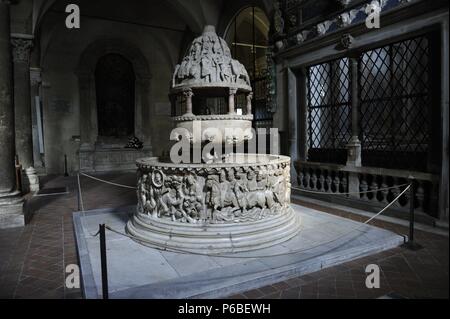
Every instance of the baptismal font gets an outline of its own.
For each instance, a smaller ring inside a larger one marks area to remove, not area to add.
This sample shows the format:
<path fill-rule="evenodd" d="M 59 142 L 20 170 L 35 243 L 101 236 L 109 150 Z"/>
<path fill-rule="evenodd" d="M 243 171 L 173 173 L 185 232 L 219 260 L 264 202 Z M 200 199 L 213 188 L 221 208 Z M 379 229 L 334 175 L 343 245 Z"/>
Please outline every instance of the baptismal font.
<path fill-rule="evenodd" d="M 184 157 L 174 145 L 168 159 L 152 157 L 138 160 L 138 202 L 136 212 L 127 224 L 127 232 L 142 242 L 159 248 L 207 253 L 226 253 L 255 250 L 272 246 L 290 239 L 298 233 L 301 221 L 290 205 L 290 157 L 280 155 L 236 153 L 227 151 L 252 140 L 253 136 L 251 129 L 253 117 L 251 109 L 252 89 L 249 76 L 244 66 L 238 61 L 233 59 L 227 43 L 217 35 L 213 26 L 206 26 L 202 35 L 194 40 L 181 63 L 176 66 L 171 83 L 171 100 L 174 105 L 182 100 L 182 114 L 175 114 L 172 118 L 176 127 L 169 138 L 179 144 L 181 150 L 188 151 Z M 227 109 L 221 113 L 216 112 L 196 115 L 194 97 L 206 97 L 224 98 L 227 102 Z M 245 95 L 245 112 L 237 112 L 235 103 L 237 94 Z"/>

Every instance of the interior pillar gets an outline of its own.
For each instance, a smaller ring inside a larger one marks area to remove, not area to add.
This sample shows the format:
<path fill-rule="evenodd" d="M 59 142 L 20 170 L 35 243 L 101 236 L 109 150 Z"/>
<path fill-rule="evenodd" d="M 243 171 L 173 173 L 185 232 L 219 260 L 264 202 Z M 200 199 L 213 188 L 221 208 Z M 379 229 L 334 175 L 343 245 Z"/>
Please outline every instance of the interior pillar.
<path fill-rule="evenodd" d="M 11 59 L 10 26 L 10 6 L 9 1 L 4 0 L 0 0 L 0 98 L 0 146 L 1 150 L 0 155 L 0 228 L 6 228 L 19 226 L 23 226 L 25 223 L 23 211 L 23 200 L 19 192 L 15 190 L 16 181 L 14 160 L 15 152 L 15 136 L 13 93 L 12 77 L 13 73 Z"/>

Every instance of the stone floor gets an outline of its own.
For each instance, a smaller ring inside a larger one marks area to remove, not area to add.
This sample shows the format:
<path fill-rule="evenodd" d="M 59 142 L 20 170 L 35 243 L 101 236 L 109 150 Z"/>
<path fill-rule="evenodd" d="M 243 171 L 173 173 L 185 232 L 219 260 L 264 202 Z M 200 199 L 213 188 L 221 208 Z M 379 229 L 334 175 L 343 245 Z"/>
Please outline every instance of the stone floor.
<path fill-rule="evenodd" d="M 231 298 L 376 298 L 390 294 L 407 298 L 449 298 L 449 238 L 422 231 L 416 231 L 416 240 L 425 247 L 418 251 L 410 251 L 403 248 L 397 248 L 310 274 L 232 296 Z M 35 212 L 31 223 L 24 228 L 0 230 L 0 298 L 81 298 L 80 289 L 65 289 L 65 266 L 77 262 L 76 252 L 72 221 L 72 212 L 78 210 L 76 190 L 76 179 L 72 177 L 43 177 L 44 188 L 68 186 L 71 194 L 56 196 L 34 197 L 29 201 L 28 208 Z M 91 209 L 124 206 L 135 203 L 135 191 L 104 184 L 82 177 L 83 199 L 85 209 Z M 365 284 L 366 275 L 364 271 L 367 264 L 378 264 L 381 269 L 381 289 L 366 289 Z M 296 203 L 329 213 L 361 221 L 365 218 L 342 211 L 298 201 Z M 119 183 L 130 185 L 135 184 L 135 174 L 103 175 L 103 178 Z M 375 221 L 371 224 L 402 234 L 407 234 L 407 228 L 385 222 Z"/>
<path fill-rule="evenodd" d="M 123 235 L 109 231 L 105 234 L 108 259 L 108 289 L 110 298 L 130 299 L 164 299 L 217 298 L 226 297 L 231 294 L 257 288 L 291 278 L 294 273 L 298 276 L 314 272 L 318 270 L 400 246 L 404 243 L 404 237 L 383 229 L 295 204 L 292 204 L 293 213 L 300 221 L 300 231 L 290 239 L 266 248 L 245 252 L 232 253 L 233 258 L 165 251 L 145 246 Z M 95 235 L 101 223 L 123 233 L 127 221 L 136 209 L 134 205 L 128 207 L 92 210 L 74 213 L 74 221 L 80 266 L 83 274 L 84 297 L 89 298 L 101 298 L 102 292 L 99 238 Z"/>

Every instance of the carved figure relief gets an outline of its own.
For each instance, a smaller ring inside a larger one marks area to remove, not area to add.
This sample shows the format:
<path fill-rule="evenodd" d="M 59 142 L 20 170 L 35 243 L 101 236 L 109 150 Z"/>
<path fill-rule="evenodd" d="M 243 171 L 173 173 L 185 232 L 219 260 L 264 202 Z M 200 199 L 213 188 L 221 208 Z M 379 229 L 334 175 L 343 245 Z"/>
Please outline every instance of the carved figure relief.
<path fill-rule="evenodd" d="M 196 83 L 215 83 L 219 82 L 243 84 L 250 85 L 250 78 L 244 66 L 236 60 L 232 59 L 230 50 L 226 42 L 215 34 L 215 32 L 205 32 L 203 35 L 195 39 L 188 54 L 184 58 L 180 65 L 176 65 L 172 82 L 172 86 Z"/>
<path fill-rule="evenodd" d="M 257 220 L 277 213 L 290 202 L 289 166 L 285 163 L 275 165 L 264 165 L 257 169 L 249 167 L 237 167 L 214 169 L 204 169 L 199 172 L 191 170 L 177 171 L 161 169 L 153 169 L 140 175 L 138 184 L 139 212 L 157 218 L 162 218 L 185 223 L 196 223 L 202 221 L 207 221 L 214 223 L 239 222 Z"/>

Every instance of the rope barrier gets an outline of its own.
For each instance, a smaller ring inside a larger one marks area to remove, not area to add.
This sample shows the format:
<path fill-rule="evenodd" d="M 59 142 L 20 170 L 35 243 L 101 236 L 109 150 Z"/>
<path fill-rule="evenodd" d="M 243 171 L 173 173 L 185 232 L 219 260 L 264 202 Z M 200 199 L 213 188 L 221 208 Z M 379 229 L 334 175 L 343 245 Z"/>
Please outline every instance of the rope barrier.
<path fill-rule="evenodd" d="M 361 194 L 372 193 L 382 191 L 399 188 L 402 187 L 409 185 L 410 184 L 406 183 L 404 184 L 396 185 L 389 187 L 357 192 L 332 193 L 315 191 L 300 188 L 292 186 L 290 187 L 293 189 L 303 192 L 315 194 L 326 195 L 342 195 Z M 108 184 L 129 189 L 137 189 L 137 187 L 133 186 L 125 185 L 116 183 L 95 177 L 84 173 L 79 173 L 82 175 L 91 179 Z M 79 179 L 79 175 L 78 173 L 78 177 Z"/>
<path fill-rule="evenodd" d="M 358 192 L 354 192 L 336 193 L 332 193 L 316 191 L 309 190 L 291 186 L 292 189 L 295 189 L 302 192 L 315 194 L 326 195 L 341 195 L 364 194 L 377 192 L 382 191 L 399 188 L 402 187 L 409 185 L 409 183 L 399 185 L 395 185 L 391 187 L 381 188 L 374 190 L 370 190 Z"/>
<path fill-rule="evenodd" d="M 77 175 L 78 197 L 80 202 L 80 206 L 83 217 L 85 217 L 86 216 L 84 208 L 84 204 L 82 194 L 81 188 L 80 177 L 78 173 Z M 93 234 L 92 233 L 88 231 L 89 234 L 93 237 L 99 236 L 100 230 L 98 230 L 97 233 Z M 84 226 L 84 227 L 86 230 L 88 229 Z"/>
<path fill-rule="evenodd" d="M 136 187 L 132 186 L 125 185 L 112 182 L 95 177 L 84 173 L 79 173 L 82 175 L 91 179 L 98 181 L 115 186 L 116 186 L 129 189 L 136 189 Z"/>
<path fill-rule="evenodd" d="M 406 191 L 410 189 L 411 184 L 402 184 L 390 187 L 360 192 L 336 193 L 328 193 L 306 190 L 295 187 L 291 187 L 300 191 L 311 193 L 322 194 L 338 195 L 359 194 L 375 192 L 407 186 L 399 195 L 380 211 L 356 228 L 351 230 L 347 234 L 342 234 L 335 238 L 327 242 L 301 250 L 292 251 L 284 253 L 260 256 L 238 256 L 218 254 L 209 254 L 173 248 L 168 249 L 166 246 L 156 244 L 116 230 L 105 224 L 105 228 L 115 233 L 129 238 L 133 240 L 147 245 L 159 250 L 177 252 L 186 254 L 190 254 L 215 257 L 232 258 L 263 258 L 281 256 L 294 254 L 312 249 L 325 244 L 331 243 L 342 238 L 359 229 L 370 222 L 385 211 L 395 203 Z M 80 174 L 91 179 L 115 186 L 131 189 L 137 189 L 134 187 L 120 184 L 94 177 L 84 173 L 78 173 L 77 177 L 79 197 L 81 209 L 84 217 L 85 215 L 84 204 L 82 195 L 80 179 Z M 99 232 L 95 234 L 89 234 L 94 237 L 100 233 Z"/>
<path fill-rule="evenodd" d="M 79 174 L 77 174 L 78 191 L 80 203 L 81 209 L 84 214 L 84 205 L 82 197 L 81 187 L 80 178 Z"/>
<path fill-rule="evenodd" d="M 145 243 L 146 245 L 159 250 L 166 251 L 176 252 L 186 254 L 205 256 L 213 257 L 230 258 L 252 259 L 255 258 L 265 258 L 276 257 L 294 254 L 307 251 L 333 242 L 338 240 L 350 234 L 355 231 L 357 231 L 367 224 L 380 215 L 390 207 L 405 193 L 410 189 L 411 185 L 405 184 L 409 185 L 392 201 L 379 212 L 357 227 L 344 234 L 338 236 L 329 241 L 318 244 L 304 249 L 287 252 L 283 253 L 267 255 L 241 256 L 230 255 L 222 254 L 210 254 L 185 250 L 181 249 L 171 248 L 170 249 L 165 246 L 159 245 L 116 230 L 106 224 L 105 228 L 117 234 L 124 236 L 141 243 Z"/>

